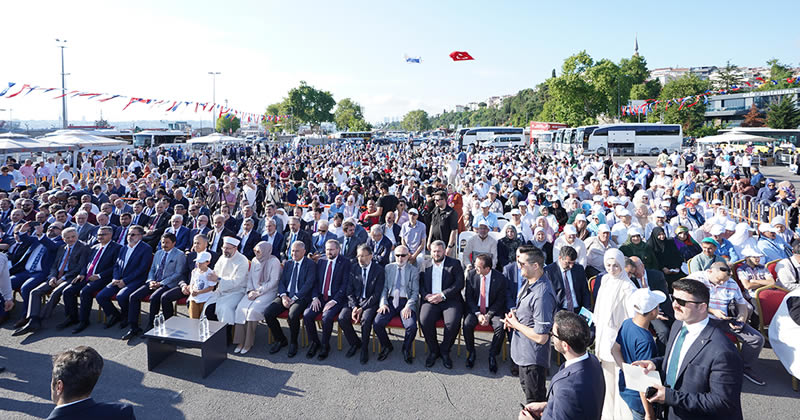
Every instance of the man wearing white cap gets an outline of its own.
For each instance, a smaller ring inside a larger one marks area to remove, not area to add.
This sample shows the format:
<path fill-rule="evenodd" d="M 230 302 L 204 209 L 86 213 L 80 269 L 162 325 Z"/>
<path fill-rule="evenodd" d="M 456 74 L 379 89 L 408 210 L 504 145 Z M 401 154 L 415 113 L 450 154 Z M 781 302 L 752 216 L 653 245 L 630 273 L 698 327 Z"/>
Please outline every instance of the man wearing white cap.
<path fill-rule="evenodd" d="M 520 201 L 518 204 L 518 208 L 520 212 L 521 219 L 524 224 L 531 225 L 535 223 L 536 218 L 533 213 L 533 211 L 529 211 L 528 205 L 526 201 Z"/>
<path fill-rule="evenodd" d="M 709 232 L 711 236 L 718 244 L 715 254 L 721 257 L 730 264 L 741 259 L 735 248 L 726 237 L 725 233 L 726 231 L 723 225 L 715 224 L 710 228 Z"/>
<path fill-rule="evenodd" d="M 573 225 L 565 225 L 562 234 L 554 241 L 553 250 L 554 255 L 559 254 L 560 249 L 565 246 L 571 246 L 577 253 L 577 258 L 576 262 L 582 266 L 586 266 L 586 246 L 582 240 L 577 237 L 577 231 Z"/>
<path fill-rule="evenodd" d="M 745 261 L 745 264 L 740 265 L 736 271 L 738 278 L 748 293 L 751 298 L 755 296 L 755 292 L 759 287 L 774 285 L 776 281 L 772 275 L 760 261 L 763 254 L 760 250 L 751 247 L 747 247 L 742 250 L 741 254 Z"/>
<path fill-rule="evenodd" d="M 627 209 L 624 208 L 615 212 L 618 217 L 618 221 L 612 226 L 611 233 L 612 239 L 618 244 L 624 243 L 627 239 L 629 230 L 633 227 L 641 227 L 638 223 L 633 221 L 631 212 Z"/>
<path fill-rule="evenodd" d="M 620 369 L 623 363 L 629 364 L 639 360 L 649 360 L 658 356 L 658 350 L 652 335 L 649 330 L 651 322 L 658 317 L 660 304 L 666 301 L 666 295 L 660 291 L 654 291 L 647 288 L 640 288 L 630 295 L 627 302 L 634 314 L 632 318 L 626 319 L 620 327 L 615 343 L 612 348 L 612 354 Z M 620 396 L 630 409 L 634 419 L 655 418 L 655 412 L 652 406 L 640 392 L 626 388 L 623 372 L 620 370 L 619 390 Z"/>
<path fill-rule="evenodd" d="M 648 223 L 645 228 L 645 240 L 649 240 L 653 229 L 656 227 L 661 227 L 664 231 L 668 239 L 674 238 L 675 232 L 675 228 L 671 225 L 666 222 L 666 214 L 664 210 L 658 209 L 653 214 L 653 222 Z"/>
<path fill-rule="evenodd" d="M 239 240 L 231 235 L 223 238 L 222 254 L 215 265 L 214 271 L 218 278 L 217 287 L 212 297 L 206 302 L 206 316 L 212 319 L 216 319 L 231 326 L 235 324 L 235 311 L 238 304 L 246 293 L 247 277 L 249 270 L 249 262 L 245 256 L 238 252 Z"/>
<path fill-rule="evenodd" d="M 488 198 L 487 198 L 490 202 L 490 211 L 494 213 L 503 214 L 503 205 L 501 201 L 498 197 L 498 193 L 495 188 L 490 188 L 488 194 Z"/>
<path fill-rule="evenodd" d="M 473 230 L 477 232 L 477 229 L 481 221 L 485 221 L 489 227 L 490 231 L 499 231 L 499 225 L 497 217 L 495 214 L 490 212 L 491 201 L 487 199 L 481 202 L 481 213 L 475 216 L 473 222 Z"/>
<path fill-rule="evenodd" d="M 492 267 L 496 266 L 498 261 L 497 240 L 488 235 L 489 231 L 489 225 L 484 221 L 479 221 L 477 229 L 477 234 L 469 239 L 466 244 L 462 254 L 462 265 L 465 270 L 470 270 L 474 265 L 475 260 L 478 255 L 487 254 L 491 256 L 492 260 Z"/>
<path fill-rule="evenodd" d="M 530 223 L 526 223 L 522 218 L 521 213 L 519 209 L 512 209 L 511 212 L 512 219 L 509 223 L 516 229 L 518 235 L 523 243 L 528 241 L 533 238 L 533 234 L 531 230 Z"/>
<path fill-rule="evenodd" d="M 777 238 L 778 229 L 767 223 L 760 224 L 758 229 L 761 235 L 757 243 L 757 248 L 764 254 L 767 262 L 789 258 L 792 254 L 791 249 Z"/>
<path fill-rule="evenodd" d="M 780 260 L 777 264 L 775 268 L 778 279 L 778 283 L 780 286 L 792 291 L 800 288 L 800 241 L 793 246 L 793 254 L 791 257 Z"/>

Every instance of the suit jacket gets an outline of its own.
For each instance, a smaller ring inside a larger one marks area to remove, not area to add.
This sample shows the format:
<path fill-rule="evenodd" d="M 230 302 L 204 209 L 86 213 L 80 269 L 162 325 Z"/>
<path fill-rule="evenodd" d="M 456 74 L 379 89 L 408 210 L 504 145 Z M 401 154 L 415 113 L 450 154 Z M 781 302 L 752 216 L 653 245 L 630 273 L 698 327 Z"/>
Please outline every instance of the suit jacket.
<path fill-rule="evenodd" d="M 191 247 L 190 237 L 191 235 L 190 230 L 184 226 L 181 226 L 176 234 L 176 240 L 175 247 L 184 252 Z M 172 228 L 171 226 L 165 229 L 165 233 L 167 232 L 172 232 Z M 156 250 L 161 250 L 161 246 L 160 240 Z"/>
<path fill-rule="evenodd" d="M 50 420 L 101 420 L 105 419 L 136 420 L 132 406 L 128 404 L 118 403 L 98 403 L 90 398 L 89 399 L 67 406 L 58 406 L 53 409 L 47 419 Z"/>
<path fill-rule="evenodd" d="M 507 281 L 506 289 L 506 311 L 516 307 L 518 294 L 520 290 L 519 283 L 519 270 L 515 260 L 503 267 L 503 275 Z"/>
<path fill-rule="evenodd" d="M 395 246 L 401 243 L 401 228 L 399 224 L 398 223 L 394 223 L 392 227 L 392 231 L 394 235 L 395 241 Z M 386 227 L 387 227 L 385 223 L 381 225 L 382 230 L 384 233 L 384 237 L 385 235 Z"/>
<path fill-rule="evenodd" d="M 239 249 L 242 254 L 246 256 L 248 260 L 252 260 L 255 256 L 254 247 L 262 240 L 258 233 L 253 229 L 248 236 L 246 241 L 240 242 Z"/>
<path fill-rule="evenodd" d="M 489 275 L 489 294 L 487 298 L 487 304 L 486 313 L 490 318 L 496 316 L 504 316 L 506 303 L 506 291 L 507 281 L 499 271 L 492 269 Z M 481 285 L 481 277 L 476 270 L 470 270 L 465 281 L 465 312 L 474 313 L 480 313 L 479 301 Z"/>
<path fill-rule="evenodd" d="M 419 269 L 412 264 L 407 263 L 403 269 L 403 275 L 406 285 L 406 294 L 408 298 L 407 302 L 405 306 L 409 308 L 416 313 L 418 312 L 419 298 Z M 399 265 L 396 263 L 390 263 L 385 268 L 385 280 L 381 298 L 380 305 L 388 305 L 389 300 L 392 296 L 395 286 Z M 397 306 L 397 301 L 392 303 Z"/>
<path fill-rule="evenodd" d="M 120 217 L 119 215 L 112 212 L 111 216 L 110 214 L 109 217 L 109 224 L 116 227 L 116 226 L 120 226 Z"/>
<path fill-rule="evenodd" d="M 123 281 L 126 285 L 135 288 L 144 284 L 152 259 L 152 250 L 144 241 L 139 241 L 132 251 L 132 254 L 128 260 L 127 264 L 125 264 L 125 257 L 128 251 L 128 246 L 123 246 L 119 251 L 113 272 L 113 279 L 118 279 Z"/>
<path fill-rule="evenodd" d="M 336 240 L 338 239 L 336 235 L 327 230 L 323 238 L 320 232 L 312 233 L 312 252 L 317 253 L 324 254 L 325 250 L 325 243 L 329 240 Z"/>
<path fill-rule="evenodd" d="M 164 265 L 162 276 L 160 280 L 161 284 L 170 288 L 177 286 L 178 282 L 183 278 L 186 259 L 185 253 L 178 249 L 173 249 L 168 253 L 162 249 L 159 249 L 154 256 L 147 278 L 147 282 L 157 280 L 157 273 L 161 269 L 162 260 Z M 163 260 L 166 255 L 166 261 Z"/>
<path fill-rule="evenodd" d="M 366 293 L 364 293 L 365 287 L 361 265 L 352 266 L 347 294 L 349 307 L 366 309 L 371 308 L 376 308 L 379 304 L 385 281 L 385 272 L 383 267 L 372 261 L 367 274 Z"/>
<path fill-rule="evenodd" d="M 222 239 L 226 236 L 230 236 L 235 237 L 235 233 L 229 229 L 223 228 L 220 235 L 221 237 L 216 247 L 212 248 L 214 242 L 217 235 L 216 231 L 212 229 L 208 233 L 209 245 L 208 243 L 209 250 L 214 252 L 219 255 L 223 254 L 222 253 L 223 241 Z"/>
<path fill-rule="evenodd" d="M 113 276 L 114 266 L 119 253 L 122 246 L 112 241 L 107 244 L 107 247 L 96 264 L 93 274 L 100 276 L 98 280 L 107 283 L 111 281 Z M 81 270 L 79 274 L 85 277 L 87 276 L 89 266 L 102 246 L 99 243 L 90 247 L 87 256 L 86 263 Z"/>
<path fill-rule="evenodd" d="M 373 262 L 378 264 L 384 267 L 389 263 L 390 257 L 393 247 L 392 242 L 388 239 L 386 237 L 382 237 L 377 246 L 374 240 L 371 237 L 367 239 L 366 244 L 368 246 L 373 250 Z"/>
<path fill-rule="evenodd" d="M 465 282 L 464 273 L 460 261 L 445 255 L 441 286 L 442 292 L 447 300 L 455 300 L 463 303 L 461 291 L 464 287 Z M 420 274 L 420 295 L 423 297 L 432 293 L 432 267 L 433 263 L 431 261 L 427 266 Z"/>
<path fill-rule="evenodd" d="M 41 240 L 33 236 L 23 233 L 19 235 L 24 248 L 21 248 L 23 253 L 19 259 L 11 266 L 9 271 L 11 275 L 17 274 L 25 270 L 26 264 L 39 244 L 45 247 L 45 252 L 40 261 L 42 272 L 50 273 L 57 251 L 64 243 L 60 236 L 52 240 L 44 234 Z"/>
<path fill-rule="evenodd" d="M 338 303 L 346 303 L 349 281 L 351 273 L 351 266 L 349 261 L 339 255 L 336 260 L 332 273 L 329 294 L 329 299 L 335 300 Z M 316 280 L 311 297 L 316 297 L 321 300 L 325 297 L 323 295 L 328 262 L 328 258 L 321 258 L 316 265 Z"/>
<path fill-rule="evenodd" d="M 339 242 L 342 244 L 341 255 L 350 260 L 351 264 L 357 264 L 356 260 L 357 250 L 358 246 L 367 240 L 363 240 L 355 235 L 353 236 L 349 238 L 349 242 L 345 249 L 345 242 L 348 238 L 343 236 L 338 238 Z"/>
<path fill-rule="evenodd" d="M 79 227 L 77 224 L 74 226 L 77 231 L 78 229 L 78 239 L 86 244 L 94 234 L 96 227 L 97 226 L 90 223 L 86 222 L 83 227 Z"/>
<path fill-rule="evenodd" d="M 291 298 L 303 299 L 312 298 L 312 293 L 316 280 L 316 272 L 314 260 L 304 257 L 300 264 L 299 272 L 296 279 L 296 288 L 297 292 L 293 294 L 289 289 L 292 275 L 295 267 L 298 263 L 291 259 L 287 260 L 284 265 L 282 274 L 278 290 L 278 296 L 286 295 Z"/>
<path fill-rule="evenodd" d="M 80 274 L 81 270 L 86 264 L 86 258 L 89 248 L 86 244 L 78 240 L 74 245 L 69 255 L 67 267 L 63 274 L 63 278 L 71 281 Z M 67 247 L 64 243 L 58 250 L 54 261 L 50 271 L 49 278 L 57 277 L 59 269 L 62 263 Z M 61 280 L 59 277 L 57 280 Z"/>
<path fill-rule="evenodd" d="M 132 212 L 132 220 L 131 224 L 133 225 L 137 225 L 141 226 L 145 228 L 149 227 L 150 221 L 150 216 L 146 215 L 143 210 L 143 212 L 137 217 L 137 215 Z"/>
<path fill-rule="evenodd" d="M 311 234 L 301 228 L 297 233 L 296 240 L 304 243 L 307 255 L 312 249 Z M 282 248 L 282 256 L 287 260 L 291 259 L 290 249 L 291 245 L 290 242 L 292 238 L 293 233 L 291 231 L 284 234 L 285 241 Z"/>
<path fill-rule="evenodd" d="M 709 323 L 702 331 L 686 352 L 679 368 L 674 387 L 665 389 L 665 405 L 669 407 L 669 419 L 742 419 L 741 402 L 741 392 L 743 377 L 743 362 L 737 350 L 721 329 L 717 328 L 717 321 L 709 319 Z M 666 356 L 656 358 L 652 360 L 660 371 L 664 380 L 674 342 L 684 322 L 677 321 L 673 323 L 668 343 Z"/>
<path fill-rule="evenodd" d="M 548 402 L 542 417 L 550 419 L 575 419 L 600 420 L 602 412 L 605 391 L 605 384 L 601 364 L 594 355 L 588 353 L 588 358 L 565 367 L 562 365 L 560 370 L 552 377 L 547 397 Z"/>
<path fill-rule="evenodd" d="M 208 235 L 210 229 L 208 226 L 204 226 L 206 227 L 196 229 L 192 229 L 190 230 L 189 239 L 189 249 L 193 243 L 194 237 L 199 234 Z"/>
<path fill-rule="evenodd" d="M 578 312 L 582 306 L 590 310 L 592 309 L 591 298 L 585 273 L 583 266 L 576 263 L 570 271 L 572 281 L 571 288 L 577 300 L 575 311 Z M 563 272 L 557 260 L 551 264 L 547 265 L 544 270 L 548 275 L 552 282 L 553 290 L 555 292 L 559 308 L 563 308 L 566 302 Z"/>
<path fill-rule="evenodd" d="M 95 225 L 93 228 L 88 240 L 84 242 L 91 247 L 92 246 L 98 243 L 97 236 L 98 231 L 102 227 L 99 225 Z M 112 228 L 112 240 L 115 239 L 114 234 L 118 232 L 118 227 L 113 226 L 109 223 L 108 227 Z"/>
<path fill-rule="evenodd" d="M 284 237 L 282 233 L 276 230 L 273 241 L 272 254 L 274 256 L 280 260 L 282 260 L 281 255 L 282 250 L 284 245 Z M 269 235 L 264 233 L 261 238 L 262 241 L 268 241 Z"/>

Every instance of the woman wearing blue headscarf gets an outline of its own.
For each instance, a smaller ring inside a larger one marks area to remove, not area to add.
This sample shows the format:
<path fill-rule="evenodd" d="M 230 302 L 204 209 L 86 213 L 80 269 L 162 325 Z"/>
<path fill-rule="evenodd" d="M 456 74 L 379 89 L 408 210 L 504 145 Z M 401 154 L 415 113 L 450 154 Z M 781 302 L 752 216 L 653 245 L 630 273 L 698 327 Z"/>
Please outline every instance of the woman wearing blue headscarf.
<path fill-rule="evenodd" d="M 773 201 L 777 193 L 777 190 L 775 180 L 772 178 L 767 178 L 765 182 L 765 186 L 761 188 L 758 192 L 756 197 L 758 200 L 762 200 Z"/>

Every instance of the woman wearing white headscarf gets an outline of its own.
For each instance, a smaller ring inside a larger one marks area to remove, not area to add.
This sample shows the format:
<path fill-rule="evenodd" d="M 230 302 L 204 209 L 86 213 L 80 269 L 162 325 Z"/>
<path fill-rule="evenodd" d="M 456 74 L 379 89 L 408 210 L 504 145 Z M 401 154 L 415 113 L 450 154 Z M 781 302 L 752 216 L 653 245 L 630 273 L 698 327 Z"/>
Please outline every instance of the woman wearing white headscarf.
<path fill-rule="evenodd" d="M 607 273 L 601 279 L 593 316 L 596 327 L 595 354 L 601 362 L 606 386 L 602 419 L 631 419 L 631 413 L 628 407 L 619 395 L 618 381 L 619 371 L 615 363 L 611 350 L 616 340 L 618 331 L 624 320 L 631 318 L 634 314 L 627 303 L 628 298 L 637 288 L 630 279 L 624 269 L 625 265 L 625 257 L 619 249 L 610 249 L 605 252 L 603 261 Z"/>
<path fill-rule="evenodd" d="M 737 224 L 735 227 L 735 232 L 728 240 L 734 247 L 737 253 L 741 255 L 741 252 L 746 248 L 757 249 L 757 240 L 752 235 L 748 224 L 743 222 Z"/>
<path fill-rule="evenodd" d="M 266 307 L 275 299 L 281 272 L 280 261 L 272 253 L 272 245 L 265 241 L 260 241 L 255 248 L 255 256 L 251 262 L 251 267 L 248 275 L 247 292 L 236 307 L 235 316 L 234 337 L 233 341 L 237 346 L 234 352 L 244 354 L 248 352 L 253 345 L 256 327 L 259 321 L 263 320 Z"/>

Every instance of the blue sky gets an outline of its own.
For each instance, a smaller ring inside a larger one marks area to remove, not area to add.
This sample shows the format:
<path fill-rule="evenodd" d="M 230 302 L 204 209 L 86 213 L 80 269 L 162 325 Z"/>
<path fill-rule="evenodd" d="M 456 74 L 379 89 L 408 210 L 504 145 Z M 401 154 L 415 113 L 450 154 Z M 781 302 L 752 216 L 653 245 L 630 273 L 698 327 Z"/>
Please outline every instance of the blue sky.
<path fill-rule="evenodd" d="M 262 112 L 268 104 L 276 102 L 301 81 L 332 92 L 336 100 L 349 97 L 363 105 L 367 119 L 374 122 L 402 115 L 418 107 L 432 113 L 494 95 L 511 94 L 541 82 L 570 55 L 584 49 L 596 59 L 607 58 L 617 61 L 632 54 L 634 35 L 638 33 L 640 51 L 651 67 L 721 65 L 727 60 L 742 66 L 760 66 L 773 57 L 797 66 L 800 39 L 790 2 L 691 1 L 606 3 L 582 1 L 539 2 L 535 1 L 382 1 L 304 2 L 280 1 L 210 1 L 64 2 L 31 0 L 5 4 L 0 34 L 3 44 L 0 83 L 13 82 L 60 88 L 60 57 L 53 38 L 66 38 L 67 89 L 190 101 L 211 101 L 212 90 L 210 71 L 219 71 L 216 93 L 218 103 L 227 98 L 232 107 L 251 112 Z M 163 109 L 134 104 L 123 113 L 124 101 L 99 102 L 78 98 L 69 100 L 69 120 L 103 116 L 110 120 L 201 119 L 192 112 L 165 113 Z M 54 95 L 35 92 L 28 96 L 0 100 L 0 109 L 14 108 L 13 119 L 56 119 L 60 114 L 60 100 L 51 99 Z M 469 51 L 477 60 L 470 62 L 452 62 L 447 54 L 455 50 Z M 422 56 L 422 64 L 405 64 L 402 55 Z"/>

